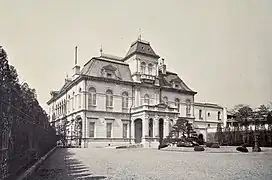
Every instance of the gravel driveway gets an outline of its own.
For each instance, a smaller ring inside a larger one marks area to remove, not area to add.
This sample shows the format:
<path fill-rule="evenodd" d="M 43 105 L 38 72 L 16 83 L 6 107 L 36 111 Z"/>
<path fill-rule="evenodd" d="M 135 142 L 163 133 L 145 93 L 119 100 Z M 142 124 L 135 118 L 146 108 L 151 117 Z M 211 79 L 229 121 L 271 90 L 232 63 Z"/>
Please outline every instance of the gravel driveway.
<path fill-rule="evenodd" d="M 165 180 L 180 180 L 184 179 L 195 180 L 201 179 L 202 180 L 237 180 L 241 179 L 246 180 L 251 179 L 272 180 L 272 151 L 257 153 L 218 153 L 196 152 L 181 152 L 161 151 L 154 149 L 146 149 L 142 148 L 136 149 L 126 149 L 90 148 L 88 149 L 57 149 L 50 157 L 40 168 L 34 180 L 43 180 L 47 179 L 54 180 L 95 179 L 110 179 L 131 180 L 135 179 L 143 180 L 147 179 L 152 180 L 158 179 Z"/>

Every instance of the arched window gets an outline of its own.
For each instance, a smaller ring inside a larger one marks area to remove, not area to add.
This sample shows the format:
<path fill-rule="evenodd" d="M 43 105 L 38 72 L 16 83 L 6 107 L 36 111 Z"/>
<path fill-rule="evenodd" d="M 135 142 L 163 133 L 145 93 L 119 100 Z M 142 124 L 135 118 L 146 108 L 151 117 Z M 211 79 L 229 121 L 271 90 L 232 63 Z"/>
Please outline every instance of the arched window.
<path fill-rule="evenodd" d="M 163 102 L 166 104 L 168 104 L 168 99 L 165 95 L 165 97 L 163 97 Z"/>
<path fill-rule="evenodd" d="M 153 137 L 153 119 L 149 119 L 149 137 Z"/>
<path fill-rule="evenodd" d="M 148 64 L 148 74 L 151 75 L 152 75 L 152 70 L 153 66 L 150 62 L 150 64 Z"/>
<path fill-rule="evenodd" d="M 146 72 L 145 71 L 146 67 L 146 63 L 145 62 L 141 62 L 141 74 L 145 74 Z"/>
<path fill-rule="evenodd" d="M 107 90 L 106 93 L 106 107 L 113 107 L 113 92 L 111 90 Z"/>
<path fill-rule="evenodd" d="M 176 98 L 175 101 L 175 106 L 178 110 L 179 112 L 180 110 L 180 102 L 179 98 Z"/>
<path fill-rule="evenodd" d="M 149 95 L 147 94 L 145 94 L 144 99 L 144 104 L 149 104 Z"/>
<path fill-rule="evenodd" d="M 88 93 L 89 93 L 88 98 L 88 106 L 89 108 L 93 106 L 96 106 L 96 89 L 94 87 L 90 87 L 92 88 L 89 88 Z"/>
<path fill-rule="evenodd" d="M 186 100 L 186 115 L 188 116 L 192 115 L 190 114 L 191 112 L 191 101 L 190 100 Z"/>
<path fill-rule="evenodd" d="M 127 109 L 128 107 L 128 93 L 127 92 L 123 92 L 122 95 L 122 107 L 123 109 Z"/>

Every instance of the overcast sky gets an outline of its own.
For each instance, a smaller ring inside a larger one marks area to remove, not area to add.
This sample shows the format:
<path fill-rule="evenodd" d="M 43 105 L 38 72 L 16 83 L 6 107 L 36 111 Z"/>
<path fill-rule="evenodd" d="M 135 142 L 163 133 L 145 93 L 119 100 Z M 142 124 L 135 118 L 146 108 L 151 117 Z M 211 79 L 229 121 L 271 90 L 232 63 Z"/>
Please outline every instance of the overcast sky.
<path fill-rule="evenodd" d="M 83 65 L 93 56 L 98 56 L 101 43 L 104 53 L 124 56 L 128 50 L 130 45 L 139 35 L 139 28 L 141 28 L 143 39 L 149 41 L 156 53 L 165 58 L 168 70 L 178 73 L 181 78 L 192 89 L 198 92 L 195 101 L 217 103 L 230 108 L 239 103 L 248 104 L 255 107 L 262 103 L 267 104 L 272 98 L 272 0 L 171 0 L 167 1 L 151 0 L 95 0 L 16 0 L 1 0 L 0 21 L 0 45 L 3 45 L 8 54 L 10 63 L 16 67 L 21 81 L 26 81 L 29 85 L 37 90 L 38 99 L 42 106 L 46 108 L 46 102 L 50 97 L 50 91 L 59 89 L 64 83 L 64 79 L 67 73 L 71 76 L 74 63 L 74 48 L 77 44 L 79 49 L 78 53 L 79 65 Z"/>

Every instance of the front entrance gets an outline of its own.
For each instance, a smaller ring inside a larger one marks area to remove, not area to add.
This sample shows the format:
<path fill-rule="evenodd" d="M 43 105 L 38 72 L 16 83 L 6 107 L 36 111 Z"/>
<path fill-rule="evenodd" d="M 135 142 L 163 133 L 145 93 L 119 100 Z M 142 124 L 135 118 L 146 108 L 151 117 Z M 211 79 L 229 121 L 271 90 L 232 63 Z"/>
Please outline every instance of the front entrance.
<path fill-rule="evenodd" d="M 159 119 L 159 143 L 161 144 L 163 139 L 164 133 L 163 135 L 164 127 L 164 120 L 163 119 Z"/>
<path fill-rule="evenodd" d="M 141 143 L 142 139 L 142 120 L 141 119 L 137 119 L 134 121 L 135 129 L 135 143 Z"/>

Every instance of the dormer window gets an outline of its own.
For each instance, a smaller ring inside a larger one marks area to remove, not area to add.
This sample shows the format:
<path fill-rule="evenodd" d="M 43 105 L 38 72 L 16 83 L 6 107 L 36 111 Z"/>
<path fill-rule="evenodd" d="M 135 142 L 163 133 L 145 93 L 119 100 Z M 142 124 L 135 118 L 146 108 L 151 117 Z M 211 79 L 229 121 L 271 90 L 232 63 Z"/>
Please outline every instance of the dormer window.
<path fill-rule="evenodd" d="M 101 69 L 101 74 L 103 77 L 110 78 L 115 78 L 116 76 L 115 71 L 118 69 L 114 67 L 114 66 L 110 64 L 105 66 Z"/>
<path fill-rule="evenodd" d="M 107 73 L 107 77 L 112 77 L 112 74 L 111 73 Z"/>
<path fill-rule="evenodd" d="M 175 88 L 179 88 L 179 85 L 177 84 L 175 84 Z"/>

